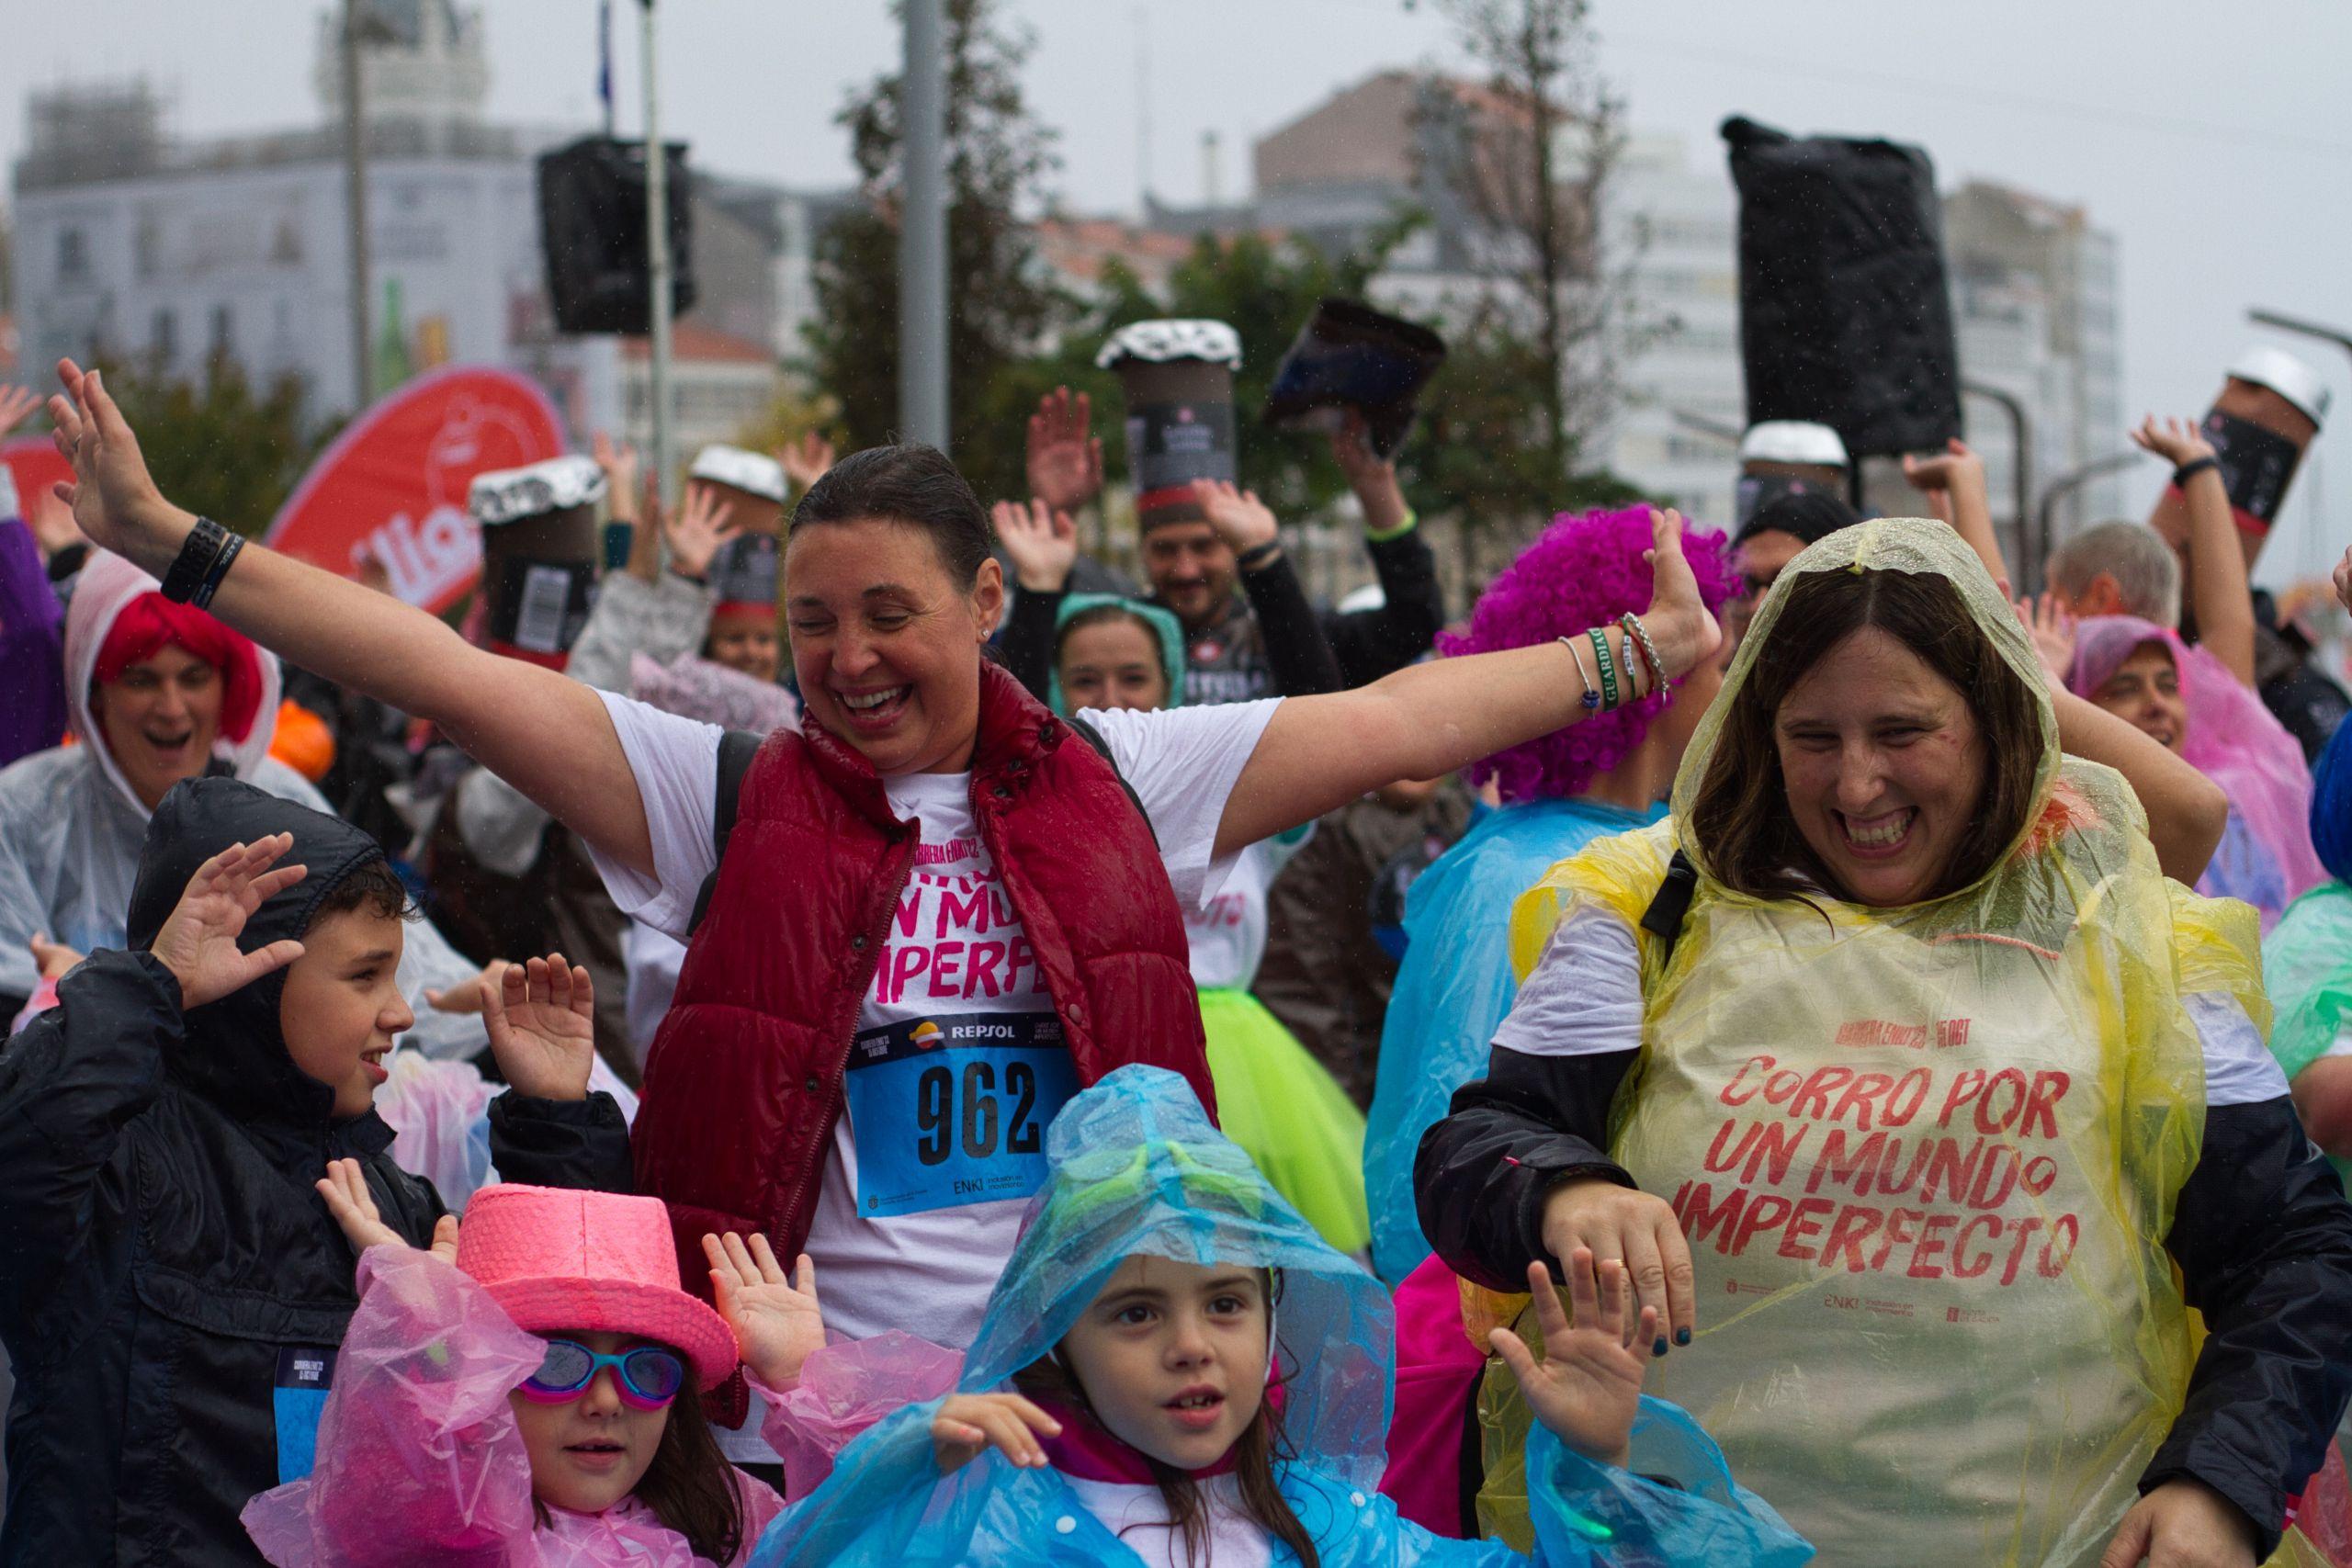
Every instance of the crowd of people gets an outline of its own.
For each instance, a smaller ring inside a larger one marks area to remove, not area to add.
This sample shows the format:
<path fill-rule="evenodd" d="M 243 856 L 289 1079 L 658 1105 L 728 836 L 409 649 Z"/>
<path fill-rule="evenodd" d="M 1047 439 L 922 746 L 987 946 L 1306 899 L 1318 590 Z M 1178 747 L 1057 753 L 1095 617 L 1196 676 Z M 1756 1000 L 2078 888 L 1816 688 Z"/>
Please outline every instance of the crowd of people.
<path fill-rule="evenodd" d="M 1317 606 L 1232 452 L 1229 327 L 1188 321 L 1129 326 L 1103 356 L 1128 370 L 1139 584 L 1080 547 L 1105 485 L 1090 400 L 1057 390 L 1027 423 L 1028 495 L 984 501 L 929 446 L 702 450 L 674 506 L 626 446 L 476 478 L 481 587 L 455 623 L 254 542 L 165 496 L 101 373 L 63 362 L 45 414 L 74 477 L 50 496 L 0 496 L 0 1334 L 12 1371 L 0 1562 L 877 1564 L 1981 1564 L 2352 1567 L 2352 1490 L 2335 1444 L 2352 1371 L 2352 759 L 2247 580 L 2257 547 L 2204 425 L 2149 418 L 2132 437 L 2175 472 L 2157 525 L 2115 522 L 2072 535 L 2021 598 L 1965 443 L 1903 461 L 1919 517 L 1862 516 L 1834 432 L 1758 425 L 1728 528 L 1644 505 L 1561 514 L 1450 618 L 1432 547 L 1361 412 L 1329 424 L 1378 591 Z M 37 402 L 0 391 L 0 431 Z"/>

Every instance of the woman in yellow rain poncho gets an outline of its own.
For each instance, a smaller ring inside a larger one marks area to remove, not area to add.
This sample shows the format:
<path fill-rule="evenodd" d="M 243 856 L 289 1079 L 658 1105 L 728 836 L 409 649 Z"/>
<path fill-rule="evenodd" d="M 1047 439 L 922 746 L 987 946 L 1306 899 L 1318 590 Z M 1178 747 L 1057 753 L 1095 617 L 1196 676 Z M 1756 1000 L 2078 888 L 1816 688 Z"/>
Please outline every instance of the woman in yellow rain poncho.
<path fill-rule="evenodd" d="M 2344 1405 L 2352 1362 L 2352 1212 L 2303 1138 L 2267 1052 L 2253 912 L 2165 879 L 2137 798 L 2112 770 L 2060 754 L 2052 702 L 2030 647 L 1989 575 L 1946 528 L 1880 520 L 1811 546 L 1777 581 L 1685 759 L 1667 823 L 1592 844 L 1518 902 L 1514 960 L 1529 974 L 1487 1068 L 1423 1143 L 1418 1172 L 1422 1223 L 1446 1261 L 1476 1284 L 1508 1291 L 1532 1259 L 1584 1244 L 1625 1259 L 1663 1310 L 1664 1388 L 1720 1438 L 1735 1466 L 1837 1565 L 2097 1564 L 2245 1564 L 2267 1557 Z"/>

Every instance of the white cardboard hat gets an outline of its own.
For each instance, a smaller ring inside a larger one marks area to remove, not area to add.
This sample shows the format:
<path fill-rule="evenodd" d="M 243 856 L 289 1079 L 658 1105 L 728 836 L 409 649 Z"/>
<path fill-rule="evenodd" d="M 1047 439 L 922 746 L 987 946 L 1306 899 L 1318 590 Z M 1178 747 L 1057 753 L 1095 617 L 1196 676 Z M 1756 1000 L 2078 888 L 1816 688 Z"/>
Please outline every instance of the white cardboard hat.
<path fill-rule="evenodd" d="M 1238 332 L 1227 322 L 1203 319 L 1167 319 L 1131 323 L 1118 330 L 1105 343 L 1096 357 L 1097 368 L 1110 368 L 1125 359 L 1162 362 L 1184 359 L 1196 359 L 1238 370 L 1241 363 L 1241 348 Z"/>
<path fill-rule="evenodd" d="M 697 454 L 690 470 L 690 478 L 722 484 L 782 504 L 786 498 L 786 479 L 781 464 L 770 457 L 731 446 L 713 445 L 703 447 Z"/>
<path fill-rule="evenodd" d="M 522 468 L 479 474 L 470 481 L 468 508 L 476 523 L 489 527 L 598 502 L 606 495 L 607 483 L 602 469 L 588 457 L 573 455 L 553 458 Z"/>
<path fill-rule="evenodd" d="M 2269 389 L 2290 402 L 2319 426 L 2324 424 L 2333 394 L 2317 374 L 2297 358 L 2275 347 L 2256 344 L 2241 353 L 2226 370 L 2229 377 Z"/>
<path fill-rule="evenodd" d="M 1849 455 L 1837 431 L 1823 423 L 1801 421 L 1765 421 L 1748 427 L 1741 441 L 1737 454 L 1741 462 L 1758 461 L 1845 468 L 1849 466 Z"/>

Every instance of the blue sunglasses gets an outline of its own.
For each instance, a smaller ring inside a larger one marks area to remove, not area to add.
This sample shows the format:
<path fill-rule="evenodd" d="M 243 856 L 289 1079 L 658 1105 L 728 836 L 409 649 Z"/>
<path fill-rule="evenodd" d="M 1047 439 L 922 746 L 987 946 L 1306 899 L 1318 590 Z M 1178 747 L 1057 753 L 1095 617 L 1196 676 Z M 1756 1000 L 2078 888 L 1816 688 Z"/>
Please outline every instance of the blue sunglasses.
<path fill-rule="evenodd" d="M 640 1410 L 664 1409 L 676 1396 L 684 1383 L 685 1369 L 683 1358 L 672 1351 L 656 1346 L 640 1346 L 618 1354 L 600 1354 L 575 1341 L 559 1338 L 548 1340 L 547 1353 L 539 1369 L 519 1386 L 524 1397 L 540 1404 L 568 1403 L 582 1398 L 602 1368 L 615 1368 L 617 1392 L 624 1404 Z"/>

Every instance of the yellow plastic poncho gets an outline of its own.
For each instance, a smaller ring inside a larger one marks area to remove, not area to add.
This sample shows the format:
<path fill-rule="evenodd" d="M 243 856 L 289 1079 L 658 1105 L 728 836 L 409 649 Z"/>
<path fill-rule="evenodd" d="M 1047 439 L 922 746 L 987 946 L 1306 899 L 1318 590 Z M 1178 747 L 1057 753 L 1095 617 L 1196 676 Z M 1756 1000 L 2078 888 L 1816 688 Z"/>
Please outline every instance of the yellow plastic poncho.
<path fill-rule="evenodd" d="M 2046 688 L 2030 646 L 1987 572 L 1946 526 L 1884 519 L 1831 536 L 1799 556 L 1768 596 L 1678 774 L 1671 820 L 1590 845 L 1520 899 L 1513 913 L 1513 960 L 1523 977 L 1570 907 L 1611 910 L 1637 932 L 1645 1008 L 1643 1050 L 1611 1111 L 1611 1152 L 1645 1190 L 1671 1201 L 1690 1242 L 1698 1275 L 1698 1340 L 1659 1364 L 1651 1387 L 1696 1415 L 1747 1480 L 1818 1546 L 1823 1564 L 2093 1565 L 2136 1495 L 2135 1483 L 2183 1404 L 2195 1332 L 2162 1240 L 2198 1154 L 2203 1121 L 2202 1049 L 2182 998 L 2228 991 L 2267 1029 L 2252 910 L 2195 896 L 2160 873 L 2135 796 L 2111 769 L 2060 755 L 2053 711 L 2042 696 L 2037 807 L 2009 853 L 1974 886 L 1928 903 L 1895 908 L 1745 897 L 1714 880 L 1704 846 L 1679 837 L 1730 712 L 1797 579 L 1812 573 L 1886 569 L 1952 581 L 1995 650 L 2038 695 Z M 1679 844 L 1701 875 L 1672 955 L 1638 925 Z M 1517 1479 L 1510 1438 L 1525 1416 L 1490 1377 L 1489 1504 L 1507 1525 Z"/>

